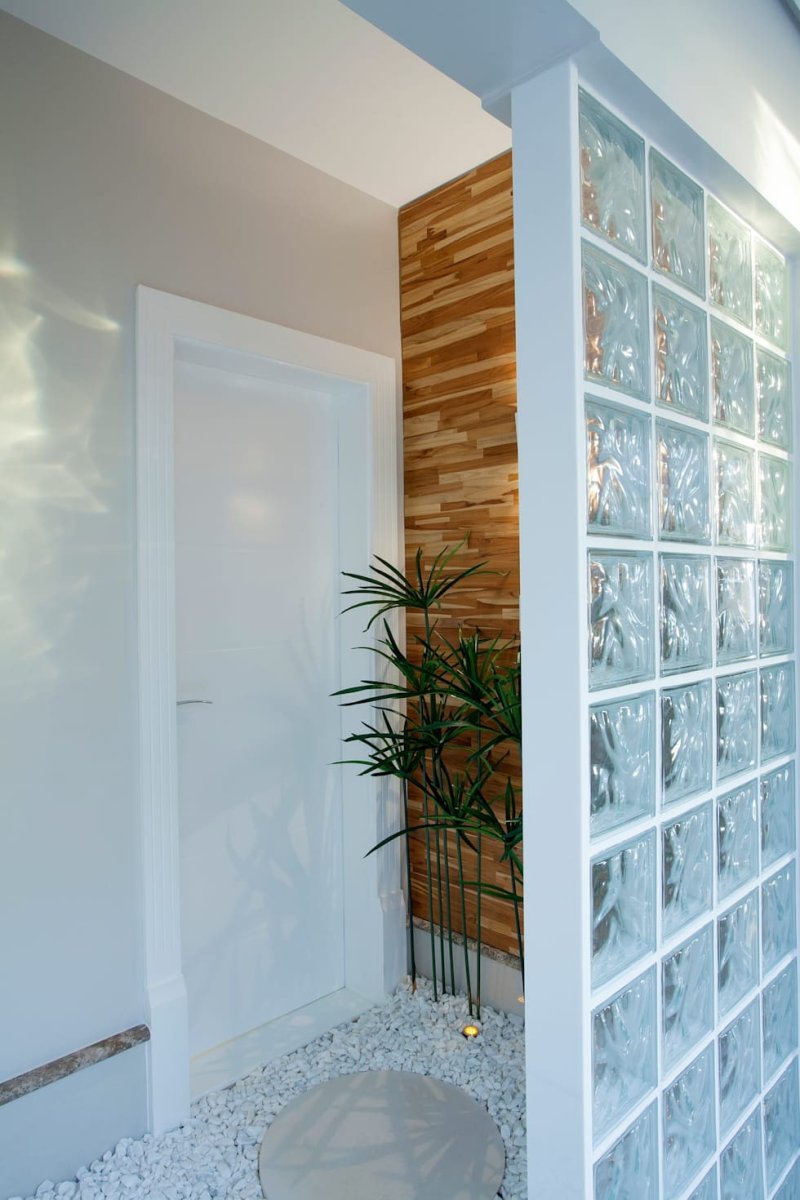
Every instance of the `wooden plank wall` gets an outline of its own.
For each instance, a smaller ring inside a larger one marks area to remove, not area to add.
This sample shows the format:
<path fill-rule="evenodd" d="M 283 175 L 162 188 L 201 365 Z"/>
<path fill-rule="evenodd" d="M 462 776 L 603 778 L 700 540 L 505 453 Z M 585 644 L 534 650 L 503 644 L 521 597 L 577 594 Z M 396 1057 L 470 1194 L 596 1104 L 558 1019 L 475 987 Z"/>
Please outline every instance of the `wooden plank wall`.
<path fill-rule="evenodd" d="M 498 576 L 481 576 L 443 616 L 444 625 L 478 626 L 483 633 L 519 637 L 518 470 L 515 427 L 516 385 L 511 151 L 401 208 L 399 215 L 404 426 L 406 549 L 409 568 L 420 545 L 428 561 L 444 546 L 470 539 L 456 561 L 460 566 L 488 559 Z M 484 943 L 515 954 L 516 939 L 512 906 L 484 898 L 482 920 Z M 427 916 L 423 850 L 417 846 L 413 858 L 414 914 Z M 505 869 L 492 865 L 485 869 L 486 879 L 509 887 Z M 467 931 L 474 937 L 474 906 L 469 906 Z M 518 780 L 519 764 L 511 763 L 510 771 Z"/>

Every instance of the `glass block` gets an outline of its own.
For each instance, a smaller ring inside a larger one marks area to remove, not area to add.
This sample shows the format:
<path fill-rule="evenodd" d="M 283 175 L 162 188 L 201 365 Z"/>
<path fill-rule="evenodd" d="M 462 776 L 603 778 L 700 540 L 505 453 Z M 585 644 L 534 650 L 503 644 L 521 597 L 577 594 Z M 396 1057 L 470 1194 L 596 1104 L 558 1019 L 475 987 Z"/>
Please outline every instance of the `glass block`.
<path fill-rule="evenodd" d="M 795 776 L 794 763 L 790 762 L 762 777 L 760 786 L 761 802 L 761 839 L 762 867 L 767 867 L 785 854 L 795 850 L 796 834 Z"/>
<path fill-rule="evenodd" d="M 590 618 L 590 687 L 595 688 L 652 677 L 654 671 L 653 602 L 652 559 L 649 554 L 589 552 Z"/>
<path fill-rule="evenodd" d="M 717 807 L 717 833 L 718 897 L 722 899 L 754 877 L 758 872 L 759 829 L 758 824 L 758 790 L 755 781 L 718 798 Z"/>
<path fill-rule="evenodd" d="M 701 297 L 705 296 L 704 210 L 702 189 L 657 151 L 650 150 L 650 163 L 653 259 L 655 269 L 670 276 Z"/>
<path fill-rule="evenodd" d="M 753 453 L 737 445 L 716 439 L 714 440 L 714 452 L 717 541 L 722 544 L 741 546 L 751 546 L 755 544 L 755 513 Z"/>
<path fill-rule="evenodd" d="M 647 282 L 645 276 L 585 242 L 582 249 L 585 356 L 584 367 L 586 377 L 644 400 L 649 400 L 649 328 Z"/>
<path fill-rule="evenodd" d="M 650 420 L 639 413 L 586 397 L 587 476 L 587 525 L 589 532 L 644 538 L 649 538 L 651 530 L 650 449 Z"/>
<path fill-rule="evenodd" d="M 716 1148 L 716 1132 L 714 1062 L 713 1046 L 709 1046 L 675 1081 L 664 1093 L 664 1193 L 666 1200 L 677 1196 Z"/>
<path fill-rule="evenodd" d="M 591 830 L 594 837 L 640 816 L 653 813 L 655 800 L 655 708 L 654 695 L 650 693 L 614 702 L 595 705 L 590 710 Z"/>
<path fill-rule="evenodd" d="M 762 560 L 759 565 L 759 612 L 760 654 L 765 655 L 791 653 L 793 646 L 793 565 L 788 562 Z"/>
<path fill-rule="evenodd" d="M 720 917 L 717 923 L 718 953 L 718 991 L 720 1016 L 727 1012 L 752 988 L 758 983 L 759 975 L 758 931 L 758 893 L 754 891 Z"/>
<path fill-rule="evenodd" d="M 710 789 L 712 780 L 712 698 L 710 681 L 705 681 L 678 688 L 666 690 L 662 693 L 662 771 L 664 804 Z"/>
<path fill-rule="evenodd" d="M 653 1103 L 597 1163 L 594 1169 L 594 1200 L 658 1200 L 657 1139 L 657 1105 Z"/>
<path fill-rule="evenodd" d="M 793 751 L 795 747 L 795 685 L 793 664 L 788 663 L 762 669 L 760 673 L 761 713 L 761 756 L 762 762 Z"/>
<path fill-rule="evenodd" d="M 762 1023 L 764 1079 L 769 1079 L 796 1049 L 798 1040 L 798 998 L 796 961 L 782 972 L 765 988 L 762 999 Z"/>
<path fill-rule="evenodd" d="M 580 150 L 582 217 L 583 223 L 594 232 L 644 262 L 646 258 L 644 157 L 644 144 L 642 139 L 589 95 L 581 90 L 579 104 Z"/>
<path fill-rule="evenodd" d="M 764 243 L 756 238 L 755 247 L 755 328 L 766 338 L 782 348 L 786 349 L 788 340 L 788 305 L 789 287 L 787 266 L 783 258 Z"/>
<path fill-rule="evenodd" d="M 712 301 L 748 326 L 752 326 L 752 265 L 751 238 L 749 229 L 709 196 L 707 206 L 709 246 L 709 296 Z"/>
<path fill-rule="evenodd" d="M 593 861 L 591 869 L 593 942 L 592 979 L 593 986 L 599 986 L 655 947 L 655 832 L 650 833 L 621 846 Z"/>
<path fill-rule="evenodd" d="M 798 1063 L 796 1059 L 764 1097 L 764 1140 L 767 1182 L 770 1189 L 774 1187 L 785 1169 L 800 1147 L 800 1099 L 798 1095 Z"/>
<path fill-rule="evenodd" d="M 760 1010 L 757 998 L 723 1032 L 718 1039 L 720 1114 L 721 1134 L 725 1135 L 735 1124 L 740 1116 L 759 1092 L 761 1084 L 760 1059 Z"/>
<path fill-rule="evenodd" d="M 593 1126 L 595 1143 L 621 1120 L 657 1083 L 656 1014 L 656 995 L 655 968 L 652 968 L 593 1014 Z"/>
<path fill-rule="evenodd" d="M 757 735 L 758 729 L 757 684 L 755 671 L 720 678 L 717 682 L 717 750 L 718 778 L 723 779 L 742 771 L 752 769 L 756 763 Z"/>
<path fill-rule="evenodd" d="M 710 538 L 708 452 L 708 436 L 664 421 L 657 421 L 657 462 L 659 497 L 659 529 L 661 538 L 697 542 L 708 542 Z"/>
<path fill-rule="evenodd" d="M 706 318 L 702 310 L 654 284 L 653 289 L 653 314 L 655 339 L 656 397 L 657 403 L 688 414 L 701 420 L 708 418 L 708 368 Z"/>
<path fill-rule="evenodd" d="M 663 1069 L 667 1071 L 690 1051 L 714 1027 L 714 995 L 712 926 L 708 925 L 663 961 L 662 968 Z"/>
<path fill-rule="evenodd" d="M 663 936 L 667 938 L 712 906 L 712 826 L 710 805 L 689 812 L 662 830 L 663 877 L 662 882 Z"/>
<path fill-rule="evenodd" d="M 800 1159 L 798 1159 L 792 1167 L 783 1183 L 775 1194 L 774 1200 L 800 1200 Z"/>
<path fill-rule="evenodd" d="M 725 323 L 712 317 L 710 321 L 712 381 L 714 419 L 717 423 L 752 437 L 755 429 L 755 398 L 753 342 Z"/>
<path fill-rule="evenodd" d="M 663 673 L 689 670 L 711 665 L 711 620 L 710 559 L 702 557 L 671 555 L 662 555 L 660 559 L 661 594 L 660 622 L 661 664 Z"/>
<path fill-rule="evenodd" d="M 717 586 L 717 662 L 723 664 L 754 657 L 756 653 L 756 617 L 755 566 L 752 561 L 740 559 L 718 558 L 716 562 Z"/>
<path fill-rule="evenodd" d="M 722 1153 L 720 1161 L 720 1200 L 764 1200 L 762 1160 L 761 1113 L 757 1108 Z"/>
<path fill-rule="evenodd" d="M 763 970 L 766 975 L 786 955 L 796 948 L 796 913 L 795 868 L 793 860 L 784 868 L 777 872 L 762 885 L 762 944 Z"/>
<path fill-rule="evenodd" d="M 758 433 L 761 440 L 787 450 L 791 450 L 792 438 L 792 415 L 791 370 L 789 362 L 757 346 L 756 351 L 756 378 L 758 405 Z"/>
<path fill-rule="evenodd" d="M 792 508 L 793 498 L 790 466 L 788 462 L 770 455 L 760 454 L 759 459 L 760 499 L 759 522 L 759 544 L 763 549 L 788 552 L 791 548 L 792 532 Z"/>
<path fill-rule="evenodd" d="M 717 1172 L 715 1165 L 705 1177 L 701 1183 L 690 1196 L 688 1200 L 717 1200 Z"/>

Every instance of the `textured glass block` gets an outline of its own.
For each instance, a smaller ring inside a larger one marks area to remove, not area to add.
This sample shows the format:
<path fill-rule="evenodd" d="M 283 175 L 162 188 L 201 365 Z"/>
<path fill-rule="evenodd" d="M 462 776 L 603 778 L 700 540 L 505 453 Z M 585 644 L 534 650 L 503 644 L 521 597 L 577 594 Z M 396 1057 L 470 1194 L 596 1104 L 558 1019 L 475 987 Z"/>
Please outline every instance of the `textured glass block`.
<path fill-rule="evenodd" d="M 705 293 L 704 207 L 702 189 L 657 151 L 651 149 L 650 154 L 653 266 L 702 297 Z"/>
<path fill-rule="evenodd" d="M 764 550 L 787 551 L 791 550 L 792 530 L 792 510 L 793 498 L 790 466 L 787 461 L 763 453 L 759 457 L 760 498 L 759 521 L 759 544 Z"/>
<path fill-rule="evenodd" d="M 792 414 L 791 371 L 789 362 L 757 346 L 756 351 L 756 375 L 758 406 L 758 431 L 760 439 L 787 450 L 791 450 L 792 438 Z"/>
<path fill-rule="evenodd" d="M 751 237 L 748 228 L 716 202 L 713 197 L 708 197 L 707 205 L 709 246 L 709 296 L 712 301 L 748 326 L 752 325 L 752 266 Z"/>
<path fill-rule="evenodd" d="M 655 832 L 633 840 L 592 862 L 591 872 L 593 949 L 592 968 L 592 986 L 599 986 L 655 947 Z"/>
<path fill-rule="evenodd" d="M 800 1147 L 800 1099 L 798 1095 L 798 1064 L 796 1059 L 764 1097 L 764 1140 L 767 1182 L 770 1189 L 775 1186 L 781 1175 Z"/>
<path fill-rule="evenodd" d="M 661 666 L 664 673 L 683 671 L 711 665 L 711 615 L 710 560 L 703 557 L 671 555 L 662 555 L 660 559 L 661 594 L 660 622 Z"/>
<path fill-rule="evenodd" d="M 710 789 L 712 778 L 712 697 L 710 680 L 662 692 L 662 769 L 664 802 L 668 803 Z"/>
<path fill-rule="evenodd" d="M 643 262 L 646 257 L 644 156 L 643 140 L 589 95 L 581 90 L 579 107 L 582 218 L 584 225 Z"/>
<path fill-rule="evenodd" d="M 755 505 L 753 453 L 737 445 L 716 439 L 714 440 L 714 452 L 717 541 L 722 544 L 742 546 L 752 546 L 755 542 Z"/>
<path fill-rule="evenodd" d="M 762 560 L 759 565 L 759 608 L 760 654 L 765 655 L 791 653 L 793 646 L 793 565 L 788 562 Z"/>
<path fill-rule="evenodd" d="M 798 1159 L 788 1173 L 786 1178 L 774 1196 L 774 1200 L 800 1200 L 800 1159 Z"/>
<path fill-rule="evenodd" d="M 652 559 L 649 554 L 589 552 L 590 588 L 590 687 L 595 688 L 652 677 L 654 671 L 653 602 Z"/>
<path fill-rule="evenodd" d="M 587 524 L 589 532 L 644 538 L 649 538 L 651 530 L 651 509 L 650 422 L 648 418 L 631 410 L 608 404 L 586 397 L 587 478 Z"/>
<path fill-rule="evenodd" d="M 718 778 L 722 779 L 754 767 L 756 763 L 758 724 L 757 684 L 755 671 L 721 678 L 717 680 L 717 750 Z"/>
<path fill-rule="evenodd" d="M 689 812 L 672 824 L 664 828 L 662 834 L 663 874 L 662 878 L 663 936 L 667 938 L 712 906 L 712 826 L 710 805 Z"/>
<path fill-rule="evenodd" d="M 654 284 L 653 289 L 653 311 L 655 342 L 656 400 L 660 404 L 688 414 L 701 420 L 708 418 L 708 370 L 706 317 L 702 310 Z"/>
<path fill-rule="evenodd" d="M 718 991 L 720 1016 L 727 1012 L 752 988 L 758 983 L 759 974 L 758 921 L 758 893 L 754 891 L 720 917 L 717 923 L 718 953 Z"/>
<path fill-rule="evenodd" d="M 675 1081 L 664 1093 L 664 1193 L 666 1200 L 677 1196 L 716 1148 L 716 1114 L 713 1046 L 709 1046 Z"/>
<path fill-rule="evenodd" d="M 718 1039 L 720 1112 L 721 1132 L 723 1136 L 734 1126 L 740 1116 L 759 1092 L 761 1084 L 760 1057 L 760 1015 L 759 1002 L 756 998 L 723 1032 Z"/>
<path fill-rule="evenodd" d="M 665 1072 L 687 1054 L 714 1026 L 714 991 L 712 925 L 708 925 L 663 961 L 662 970 L 663 1063 Z"/>
<path fill-rule="evenodd" d="M 796 961 L 782 972 L 765 988 L 762 999 L 762 1023 L 764 1079 L 769 1079 L 796 1049 L 798 1040 L 798 1002 Z"/>
<path fill-rule="evenodd" d="M 796 948 L 796 914 L 795 867 L 793 861 L 769 878 L 762 886 L 762 944 L 763 970 L 766 975 L 786 955 Z"/>
<path fill-rule="evenodd" d="M 717 1171 L 715 1166 L 705 1177 L 701 1183 L 690 1196 L 688 1200 L 717 1200 Z"/>
<path fill-rule="evenodd" d="M 657 1107 L 655 1102 L 641 1115 L 627 1131 L 596 1164 L 594 1170 L 594 1200 L 658 1200 L 657 1139 Z"/>
<path fill-rule="evenodd" d="M 653 812 L 655 799 L 655 703 L 653 693 L 593 706 L 590 710 L 591 832 L 596 836 L 636 818 Z"/>
<path fill-rule="evenodd" d="M 713 404 L 714 408 L 714 419 L 717 423 L 752 437 L 755 429 L 755 399 L 753 342 L 724 322 L 711 317 L 710 326 Z"/>
<path fill-rule="evenodd" d="M 659 500 L 659 528 L 661 537 L 683 541 L 708 542 L 710 537 L 709 501 L 708 436 L 664 421 L 657 421 L 657 461 Z"/>
<path fill-rule="evenodd" d="M 717 805 L 717 835 L 718 895 L 721 900 L 758 874 L 759 827 L 758 822 L 758 792 L 757 783 L 753 782 L 719 798 Z"/>
<path fill-rule="evenodd" d="M 761 707 L 761 756 L 762 762 L 793 751 L 795 747 L 795 685 L 793 664 L 788 663 L 762 669 L 760 675 Z"/>
<path fill-rule="evenodd" d="M 785 854 L 795 850 L 796 833 L 795 770 L 791 762 L 762 777 L 760 786 L 761 800 L 761 837 L 762 867 L 767 867 Z"/>
<path fill-rule="evenodd" d="M 764 1200 L 762 1154 L 761 1117 L 757 1108 L 722 1153 L 720 1161 L 720 1200 Z"/>
<path fill-rule="evenodd" d="M 753 562 L 741 559 L 719 558 L 716 562 L 717 584 L 717 662 L 723 664 L 754 657 L 756 653 L 756 615 L 755 566 Z"/>
<path fill-rule="evenodd" d="M 788 307 L 789 286 L 787 266 L 783 258 L 764 243 L 756 238 L 755 247 L 755 328 L 768 340 L 785 349 L 788 341 Z"/>
<path fill-rule="evenodd" d="M 656 1013 L 656 993 L 654 967 L 593 1014 L 593 1122 L 594 1138 L 597 1142 L 624 1117 L 647 1092 L 657 1085 Z"/>
<path fill-rule="evenodd" d="M 647 282 L 645 276 L 585 242 L 582 251 L 583 273 L 583 303 L 585 350 L 584 368 L 586 377 L 644 400 L 649 400 L 649 328 Z"/>

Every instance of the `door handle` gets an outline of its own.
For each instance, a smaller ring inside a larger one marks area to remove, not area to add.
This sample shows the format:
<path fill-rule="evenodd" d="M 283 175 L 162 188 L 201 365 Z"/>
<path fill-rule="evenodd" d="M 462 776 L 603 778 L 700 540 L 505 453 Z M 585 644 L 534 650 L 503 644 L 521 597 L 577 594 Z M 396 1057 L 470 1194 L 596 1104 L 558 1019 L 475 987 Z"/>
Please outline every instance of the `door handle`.
<path fill-rule="evenodd" d="M 213 704 L 213 701 L 206 699 L 186 699 L 182 700 L 176 700 L 176 706 L 195 705 L 209 705 Z"/>

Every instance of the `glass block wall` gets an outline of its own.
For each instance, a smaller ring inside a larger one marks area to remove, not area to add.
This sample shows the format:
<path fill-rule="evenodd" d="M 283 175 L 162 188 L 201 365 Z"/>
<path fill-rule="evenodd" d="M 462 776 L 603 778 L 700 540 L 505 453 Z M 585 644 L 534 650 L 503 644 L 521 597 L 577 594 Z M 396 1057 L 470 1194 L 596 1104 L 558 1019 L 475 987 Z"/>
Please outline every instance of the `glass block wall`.
<path fill-rule="evenodd" d="M 587 539 L 590 820 L 592 1125 L 595 1200 L 800 1200 L 796 898 L 794 575 L 792 558 L 793 452 L 787 269 L 780 255 L 698 184 L 585 91 L 579 101 Z"/>

